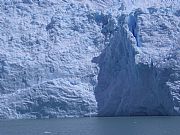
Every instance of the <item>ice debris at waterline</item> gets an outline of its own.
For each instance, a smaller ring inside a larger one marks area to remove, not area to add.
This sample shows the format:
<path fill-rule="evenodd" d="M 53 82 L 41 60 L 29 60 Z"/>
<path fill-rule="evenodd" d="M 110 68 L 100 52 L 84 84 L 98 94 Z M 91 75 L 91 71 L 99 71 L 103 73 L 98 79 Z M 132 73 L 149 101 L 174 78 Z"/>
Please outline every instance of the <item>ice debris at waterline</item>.
<path fill-rule="evenodd" d="M 140 0 L 75 0 L 0 0 L 0 119 L 42 118 L 76 117 L 89 116 L 111 116 L 134 115 L 180 115 L 180 7 L 180 0 Z"/>

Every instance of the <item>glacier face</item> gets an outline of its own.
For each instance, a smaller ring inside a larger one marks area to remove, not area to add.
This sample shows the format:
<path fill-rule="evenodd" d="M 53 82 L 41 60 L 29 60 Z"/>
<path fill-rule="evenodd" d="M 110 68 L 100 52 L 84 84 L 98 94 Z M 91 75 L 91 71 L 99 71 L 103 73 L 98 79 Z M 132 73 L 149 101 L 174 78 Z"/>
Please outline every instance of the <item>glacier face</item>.
<path fill-rule="evenodd" d="M 180 12 L 178 0 L 171 1 L 165 0 L 148 1 L 142 0 L 125 0 L 127 1 L 109 0 L 105 1 L 101 0 L 72 0 L 68 1 L 48 0 L 1 0 L 0 3 L 0 118 L 18 119 L 25 118 L 47 118 L 68 117 L 91 116 L 97 115 L 102 116 L 139 115 L 178 115 L 180 112 L 180 38 Z"/>
<path fill-rule="evenodd" d="M 94 61 L 100 64 L 100 71 L 98 77 L 98 85 L 95 91 L 98 104 L 99 114 L 101 116 L 137 115 L 172 115 L 177 113 L 174 110 L 174 100 L 179 100 L 179 87 L 175 86 L 173 91 L 170 89 L 168 84 L 175 84 L 179 85 L 179 68 L 180 60 L 179 56 L 180 51 L 178 46 L 179 42 L 179 22 L 179 18 L 166 13 L 162 12 L 157 9 L 152 9 L 154 12 L 145 11 L 138 9 L 128 15 L 122 15 L 119 19 L 118 27 L 110 41 L 110 46 L 106 47 L 105 51 Z M 176 97 L 171 95 L 174 91 L 176 93 Z"/>

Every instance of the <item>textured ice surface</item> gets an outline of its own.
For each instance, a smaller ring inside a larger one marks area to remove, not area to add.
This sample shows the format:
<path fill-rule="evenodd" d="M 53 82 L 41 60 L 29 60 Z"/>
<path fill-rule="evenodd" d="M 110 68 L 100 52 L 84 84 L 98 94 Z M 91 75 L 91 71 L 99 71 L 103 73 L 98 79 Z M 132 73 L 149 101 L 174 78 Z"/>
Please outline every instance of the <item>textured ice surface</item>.
<path fill-rule="evenodd" d="M 124 1 L 112 0 L 40 0 L 0 0 L 0 118 L 44 118 L 67 117 L 92 116 L 96 115 L 105 116 L 134 115 L 176 115 L 180 113 L 180 17 L 179 0 L 128 0 Z"/>
<path fill-rule="evenodd" d="M 136 115 L 167 115 L 176 114 L 174 111 L 174 104 L 173 100 L 178 100 L 179 83 L 177 82 L 179 79 L 179 74 L 180 58 L 178 55 L 180 54 L 179 45 L 180 38 L 179 35 L 179 18 L 170 14 L 164 13 L 159 13 L 159 10 L 151 14 L 138 9 L 128 15 L 122 15 L 119 19 L 118 29 L 113 35 L 108 46 L 101 55 L 97 58 L 96 62 L 100 64 L 100 71 L 98 77 L 98 85 L 95 91 L 98 104 L 99 114 L 103 116 Z M 170 89 L 169 84 L 174 86 L 173 90 Z M 171 95 L 176 92 L 176 97 Z M 175 81 L 177 84 L 175 87 Z M 178 102 L 176 106 L 179 106 Z"/>

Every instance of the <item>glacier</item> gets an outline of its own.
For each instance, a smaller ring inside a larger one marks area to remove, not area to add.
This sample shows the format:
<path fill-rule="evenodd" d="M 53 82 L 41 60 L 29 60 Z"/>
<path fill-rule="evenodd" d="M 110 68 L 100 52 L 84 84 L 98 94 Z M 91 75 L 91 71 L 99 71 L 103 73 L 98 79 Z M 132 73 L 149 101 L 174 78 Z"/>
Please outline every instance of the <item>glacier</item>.
<path fill-rule="evenodd" d="M 18 119 L 41 118 L 80 117 L 103 116 L 165 115 L 180 115 L 180 15 L 180 0 L 75 0 L 0 0 L 0 119 Z"/>

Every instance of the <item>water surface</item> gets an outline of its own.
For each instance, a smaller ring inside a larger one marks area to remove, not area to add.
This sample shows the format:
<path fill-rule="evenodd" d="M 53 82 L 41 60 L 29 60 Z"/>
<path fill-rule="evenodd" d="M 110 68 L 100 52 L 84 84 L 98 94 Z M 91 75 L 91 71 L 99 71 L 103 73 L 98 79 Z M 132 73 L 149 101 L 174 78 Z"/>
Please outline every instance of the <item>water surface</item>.
<path fill-rule="evenodd" d="M 12 121 L 4 120 L 0 121 L 0 135 L 180 135 L 180 117 L 123 117 L 109 118 L 111 117 L 106 118 L 100 117 L 102 118 L 67 118 L 61 119 L 39 120 L 10 120 Z"/>

